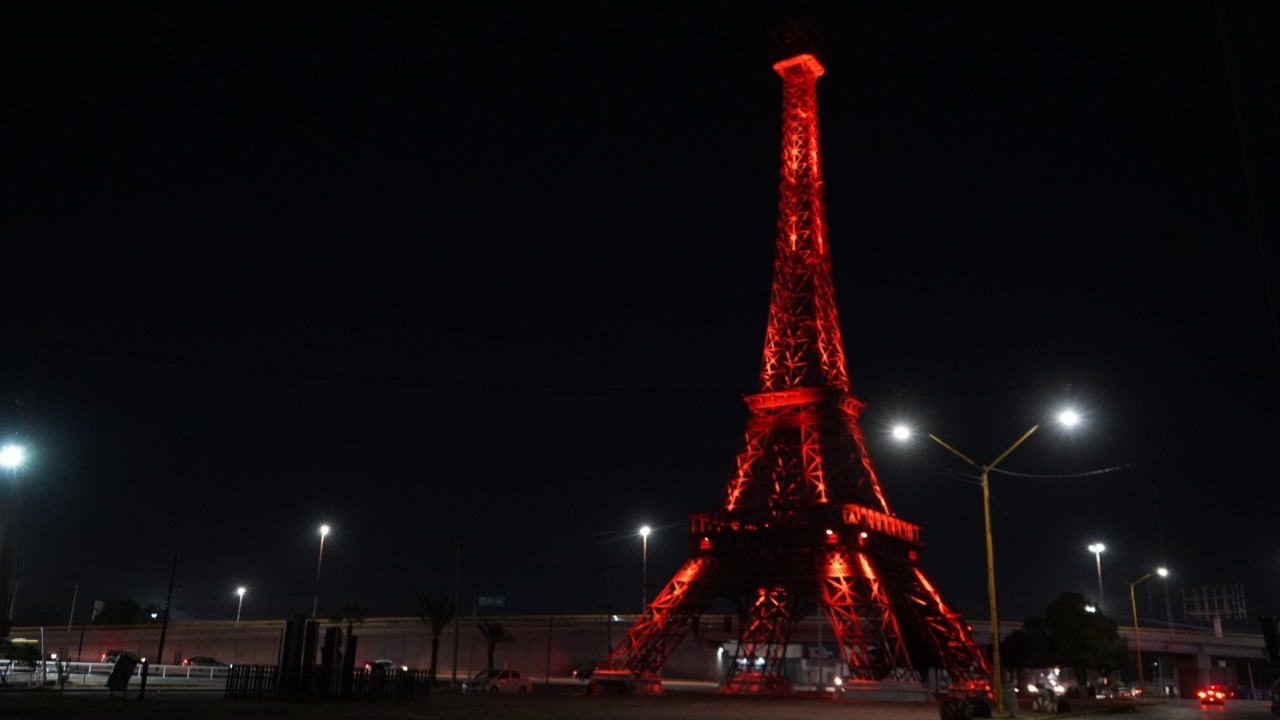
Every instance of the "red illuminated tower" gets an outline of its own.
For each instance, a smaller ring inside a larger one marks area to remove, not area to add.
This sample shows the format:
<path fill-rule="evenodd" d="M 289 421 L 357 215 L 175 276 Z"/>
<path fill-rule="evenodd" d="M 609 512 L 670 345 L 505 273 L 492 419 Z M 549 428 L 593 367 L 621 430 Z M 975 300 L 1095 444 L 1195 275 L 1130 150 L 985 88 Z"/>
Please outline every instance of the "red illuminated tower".
<path fill-rule="evenodd" d="M 961 617 L 948 609 L 916 565 L 921 529 L 892 514 L 865 449 L 858 417 L 863 404 L 851 394 L 833 291 L 819 156 L 816 85 L 825 68 L 812 54 L 797 54 L 773 65 L 784 83 L 780 199 L 772 296 L 758 392 L 746 397 L 749 413 L 744 444 L 718 510 L 691 518 L 691 555 L 611 653 L 605 667 L 634 674 L 637 690 L 656 691 L 657 672 L 700 614 L 718 597 L 737 603 L 742 619 L 737 651 L 722 687 L 725 692 L 778 694 L 791 690 L 781 662 L 791 631 L 800 618 L 818 609 L 828 621 L 852 678 L 870 682 L 918 681 L 921 662 L 906 649 L 932 654 L 933 665 L 946 669 L 954 686 L 980 691 L 989 688 L 989 670 Z"/>

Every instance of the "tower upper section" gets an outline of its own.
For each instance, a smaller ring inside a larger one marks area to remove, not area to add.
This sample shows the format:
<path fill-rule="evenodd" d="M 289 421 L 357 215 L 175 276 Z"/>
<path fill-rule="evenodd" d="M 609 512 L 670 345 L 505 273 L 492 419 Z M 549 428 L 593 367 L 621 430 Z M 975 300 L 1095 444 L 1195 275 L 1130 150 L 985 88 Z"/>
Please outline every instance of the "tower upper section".
<path fill-rule="evenodd" d="M 818 134 L 816 82 L 825 69 L 812 54 L 799 54 L 776 63 L 773 67 L 783 80 L 783 106 L 780 193 L 774 279 L 760 380 L 760 392 L 774 392 L 804 388 L 827 388 L 842 392 L 850 391 L 835 303 L 826 228 Z"/>

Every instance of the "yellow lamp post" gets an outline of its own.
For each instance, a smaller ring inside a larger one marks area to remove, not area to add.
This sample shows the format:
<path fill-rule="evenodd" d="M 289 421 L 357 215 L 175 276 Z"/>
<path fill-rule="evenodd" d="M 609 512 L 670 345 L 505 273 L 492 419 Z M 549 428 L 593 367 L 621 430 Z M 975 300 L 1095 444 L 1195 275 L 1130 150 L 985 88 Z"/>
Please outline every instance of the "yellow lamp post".
<path fill-rule="evenodd" d="M 1145 690 L 1139 626 L 1136 606 L 1135 587 L 1153 575 L 1158 575 L 1166 578 L 1170 572 L 1165 568 L 1161 567 L 1152 572 L 1149 572 L 1137 580 L 1129 583 L 1131 606 L 1133 617 L 1134 631 L 1140 696 L 1145 700 Z"/>
<path fill-rule="evenodd" d="M 1035 432 L 1041 426 L 1036 423 L 993 461 L 982 466 L 932 433 L 927 433 L 928 437 L 972 467 L 980 471 L 983 502 L 988 595 L 991 632 L 991 650 L 993 689 L 996 705 L 996 716 L 1005 716 L 1000 657 L 1000 639 L 991 519 L 989 483 L 989 472 L 993 469 Z M 1075 412 L 1068 410 L 1060 413 L 1058 417 L 1059 422 L 1067 426 L 1075 425 L 1079 418 Z M 911 432 L 900 425 L 892 432 L 897 439 L 905 439 Z"/>

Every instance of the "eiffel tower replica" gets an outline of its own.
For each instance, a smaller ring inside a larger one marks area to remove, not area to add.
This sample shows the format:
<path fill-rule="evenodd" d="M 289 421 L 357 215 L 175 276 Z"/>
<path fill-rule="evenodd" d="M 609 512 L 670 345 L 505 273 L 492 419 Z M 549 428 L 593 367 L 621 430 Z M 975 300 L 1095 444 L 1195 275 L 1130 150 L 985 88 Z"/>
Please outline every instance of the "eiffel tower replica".
<path fill-rule="evenodd" d="M 833 290 L 819 156 L 816 85 L 825 68 L 812 53 L 796 53 L 772 66 L 784 84 L 779 215 L 772 294 L 758 392 L 745 397 L 749 411 L 744 444 L 718 510 L 691 517 L 691 556 L 653 600 L 602 666 L 601 676 L 624 677 L 635 693 L 660 692 L 659 670 L 702 613 L 718 598 L 734 602 L 741 618 L 736 652 L 721 686 L 722 693 L 774 695 L 792 692 L 782 664 L 789 636 L 799 619 L 818 611 L 826 618 L 853 683 L 873 689 L 920 682 L 919 668 L 929 666 L 946 670 L 953 688 L 984 695 L 990 691 L 990 672 L 962 617 L 949 609 L 917 566 L 921 528 L 893 515 L 866 451 L 858 420 L 863 404 L 851 393 Z"/>

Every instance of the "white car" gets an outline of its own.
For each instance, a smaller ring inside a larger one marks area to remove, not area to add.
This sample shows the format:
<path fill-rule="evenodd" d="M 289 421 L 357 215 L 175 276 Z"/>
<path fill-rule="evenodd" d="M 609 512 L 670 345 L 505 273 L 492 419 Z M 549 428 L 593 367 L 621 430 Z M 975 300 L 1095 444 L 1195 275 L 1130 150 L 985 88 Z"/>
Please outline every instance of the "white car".
<path fill-rule="evenodd" d="M 516 671 L 507 669 L 490 669 L 481 672 L 469 679 L 463 681 L 461 688 L 463 693 L 526 693 L 531 691 L 532 685 L 530 678 Z"/>

